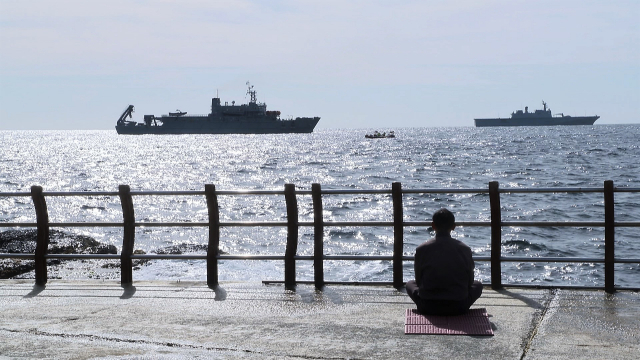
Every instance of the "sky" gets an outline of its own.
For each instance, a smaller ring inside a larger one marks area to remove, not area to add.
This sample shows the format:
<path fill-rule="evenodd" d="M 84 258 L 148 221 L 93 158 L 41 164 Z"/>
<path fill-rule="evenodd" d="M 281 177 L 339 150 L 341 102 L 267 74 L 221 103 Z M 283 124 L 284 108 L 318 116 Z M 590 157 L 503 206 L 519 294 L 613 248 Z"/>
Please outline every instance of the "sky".
<path fill-rule="evenodd" d="M 254 86 L 259 102 L 265 102 L 270 110 L 280 110 L 283 117 L 321 116 L 317 129 L 372 128 L 386 131 L 406 127 L 473 126 L 474 117 L 507 117 L 517 109 L 541 109 L 543 99 L 555 114 L 602 116 L 595 124 L 640 123 L 640 1 L 539 0 L 467 0 L 375 1 L 317 0 L 301 1 L 271 0 L 153 0 L 90 0 L 0 0 L 0 130 L 58 130 L 113 129 L 120 114 L 131 104 L 135 106 L 134 120 L 141 122 L 144 114 L 162 115 L 177 109 L 193 114 L 207 114 L 217 93 L 223 102 L 246 103 L 247 80 Z"/>

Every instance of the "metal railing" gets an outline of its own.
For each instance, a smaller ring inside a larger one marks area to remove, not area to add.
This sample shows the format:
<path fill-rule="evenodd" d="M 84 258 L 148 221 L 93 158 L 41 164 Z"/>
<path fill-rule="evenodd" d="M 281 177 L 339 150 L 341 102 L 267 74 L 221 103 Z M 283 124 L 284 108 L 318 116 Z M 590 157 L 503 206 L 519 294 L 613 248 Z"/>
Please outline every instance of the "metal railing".
<path fill-rule="evenodd" d="M 322 190 L 320 184 L 312 184 L 311 190 L 296 190 L 294 184 L 286 184 L 283 191 L 268 190 L 224 191 L 216 190 L 214 185 L 205 185 L 204 191 L 131 191 L 129 185 L 120 185 L 118 192 L 44 192 L 41 186 L 31 186 L 31 192 L 0 193 L 0 197 L 31 196 L 36 212 L 36 223 L 0 223 L 0 227 L 37 228 L 36 250 L 34 254 L 22 253 L 0 253 L 0 258 L 35 259 L 35 283 L 43 286 L 47 281 L 47 259 L 120 259 L 121 283 L 125 285 L 133 282 L 133 260 L 156 259 L 206 259 L 208 285 L 213 288 L 218 287 L 218 260 L 284 260 L 284 283 L 289 289 L 302 281 L 296 281 L 296 261 L 313 261 L 315 286 L 319 288 L 330 283 L 354 283 L 350 282 L 329 282 L 324 279 L 324 262 L 330 260 L 386 260 L 392 262 L 393 282 L 369 282 L 365 284 L 391 284 L 396 287 L 403 286 L 403 261 L 414 261 L 414 256 L 403 256 L 404 228 L 410 226 L 431 226 L 430 222 L 403 221 L 403 194 L 452 194 L 465 193 L 489 195 L 491 222 L 475 221 L 458 221 L 456 226 L 485 226 L 491 228 L 491 256 L 475 256 L 473 260 L 490 262 L 491 280 L 490 284 L 493 289 L 503 288 L 501 266 L 502 262 L 577 262 L 604 263 L 604 287 L 595 287 L 611 293 L 618 289 L 638 289 L 618 287 L 614 283 L 614 265 L 618 263 L 640 263 L 640 258 L 615 258 L 615 227 L 640 227 L 640 222 L 616 222 L 614 216 L 614 192 L 640 192 L 640 188 L 616 188 L 609 179 L 602 188 L 528 188 L 500 189 L 497 181 L 490 182 L 488 188 L 468 189 L 402 189 L 400 182 L 393 182 L 391 190 Z M 604 227 L 604 258 L 570 257 L 530 257 L 502 256 L 502 227 Z M 602 193 L 604 197 L 604 221 L 591 222 L 511 221 L 502 221 L 500 193 Z M 48 254 L 49 230 L 53 227 L 123 227 L 123 246 L 120 254 Z M 190 254 L 134 254 L 135 227 L 208 227 L 208 250 L 206 255 Z M 324 227 L 345 227 L 346 226 L 392 227 L 394 236 L 393 254 L 372 256 L 356 255 L 328 255 L 324 253 Z M 132 196 L 147 195 L 172 196 L 205 196 L 208 212 L 208 222 L 135 222 Z M 50 222 L 45 198 L 57 196 L 119 196 L 122 208 L 123 222 Z M 336 194 L 391 194 L 393 221 L 323 221 L 322 196 Z M 229 255 L 219 253 L 220 227 L 287 227 L 285 255 Z M 219 195 L 285 195 L 287 222 L 262 221 L 220 222 L 218 200 Z M 297 255 L 298 235 L 300 226 L 313 227 L 314 247 L 312 256 Z M 298 195 L 312 195 L 313 222 L 306 222 L 298 220 Z M 508 286 L 529 287 L 568 287 L 562 286 L 518 285 L 508 284 Z"/>

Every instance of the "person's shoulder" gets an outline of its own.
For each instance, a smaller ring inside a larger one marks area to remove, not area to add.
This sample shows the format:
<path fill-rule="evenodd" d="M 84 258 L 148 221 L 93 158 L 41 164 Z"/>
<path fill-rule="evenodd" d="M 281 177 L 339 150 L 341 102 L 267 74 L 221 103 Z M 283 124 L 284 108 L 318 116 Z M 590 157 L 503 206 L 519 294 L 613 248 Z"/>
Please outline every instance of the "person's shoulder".
<path fill-rule="evenodd" d="M 435 238 L 433 238 L 431 239 L 426 241 L 421 244 L 416 248 L 418 249 L 422 249 L 427 248 L 431 246 L 435 243 Z"/>
<path fill-rule="evenodd" d="M 461 241 L 457 239 L 451 238 L 454 244 L 455 243 L 457 247 L 467 250 L 471 251 L 471 249 L 468 245 Z"/>

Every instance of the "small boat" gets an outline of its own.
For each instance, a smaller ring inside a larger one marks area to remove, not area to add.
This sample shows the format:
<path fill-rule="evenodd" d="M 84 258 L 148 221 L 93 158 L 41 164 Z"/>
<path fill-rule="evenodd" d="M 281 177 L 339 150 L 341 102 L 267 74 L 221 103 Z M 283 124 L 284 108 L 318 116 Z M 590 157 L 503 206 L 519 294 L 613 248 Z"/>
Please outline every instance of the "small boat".
<path fill-rule="evenodd" d="M 182 116 L 186 114 L 187 114 L 187 112 L 183 112 L 178 109 L 177 108 L 176 112 L 169 112 L 169 116 L 176 116 L 174 117 Z"/>
<path fill-rule="evenodd" d="M 374 131 L 374 133 L 372 134 L 367 134 L 366 133 L 365 138 L 371 139 L 384 138 L 395 138 L 395 134 L 394 131 L 390 131 L 389 133 Z"/>

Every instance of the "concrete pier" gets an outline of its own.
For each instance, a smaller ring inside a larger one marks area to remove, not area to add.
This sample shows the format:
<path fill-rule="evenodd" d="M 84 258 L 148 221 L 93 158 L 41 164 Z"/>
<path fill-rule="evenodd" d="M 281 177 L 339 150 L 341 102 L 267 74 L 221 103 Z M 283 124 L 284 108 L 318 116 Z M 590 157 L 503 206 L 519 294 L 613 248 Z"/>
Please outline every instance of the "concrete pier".
<path fill-rule="evenodd" d="M 404 335 L 404 310 L 414 306 L 406 294 L 391 287 L 327 285 L 321 292 L 308 285 L 298 285 L 295 291 L 289 291 L 280 285 L 264 285 L 260 283 L 225 282 L 215 291 L 208 288 L 205 283 L 168 282 L 164 281 L 138 282 L 126 289 L 113 281 L 74 281 L 50 280 L 45 287 L 33 286 L 33 280 L 0 280 L 0 358 L 45 358 L 70 359 L 109 358 L 316 359 L 429 359 L 636 359 L 640 349 L 640 293 L 575 290 L 533 290 L 511 289 L 496 291 L 485 288 L 483 295 L 474 306 L 487 308 L 495 335 L 491 337 L 427 335 Z"/>

